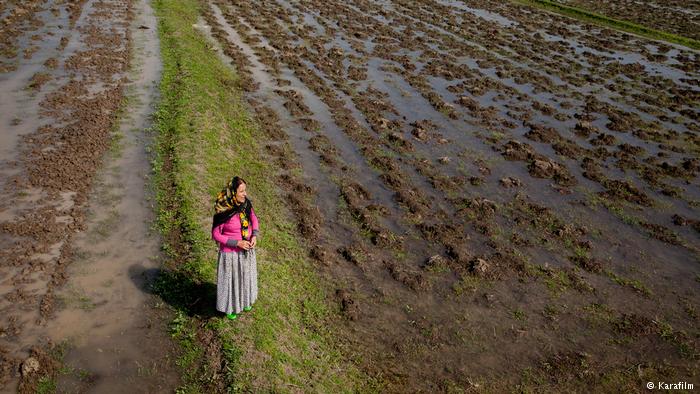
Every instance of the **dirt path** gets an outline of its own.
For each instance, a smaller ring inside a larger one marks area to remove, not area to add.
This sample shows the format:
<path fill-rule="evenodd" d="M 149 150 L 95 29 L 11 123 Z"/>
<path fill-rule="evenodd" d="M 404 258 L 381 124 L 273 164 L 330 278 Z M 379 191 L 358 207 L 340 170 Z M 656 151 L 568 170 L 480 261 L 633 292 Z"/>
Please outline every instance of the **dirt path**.
<path fill-rule="evenodd" d="M 39 373 L 49 376 L 58 392 L 170 392 L 178 383 L 179 375 L 170 359 L 172 344 L 166 333 L 168 318 L 148 289 L 159 270 L 159 237 L 150 228 L 154 210 L 148 189 L 150 166 L 147 150 L 151 138 L 147 131 L 157 94 L 160 65 L 156 18 L 147 0 L 133 1 L 84 1 L 73 15 L 57 4 L 44 2 L 44 12 L 36 13 L 48 30 L 61 32 L 63 24 L 72 28 L 63 39 L 46 40 L 33 59 L 20 60 L 15 70 L 5 74 L 0 82 L 14 95 L 2 102 L 3 124 L 17 124 L 2 139 L 4 193 L 11 203 L 2 209 L 4 256 L 9 258 L 0 268 L 3 299 L 1 309 L 8 318 L 0 327 L 0 348 L 3 352 L 3 391 L 15 392 L 21 375 L 20 391 L 32 391 Z M 51 81 L 40 91 L 23 90 L 28 78 L 45 71 Z M 71 151 L 63 150 L 64 140 L 74 130 L 89 133 Z M 53 174 L 63 170 L 61 181 L 42 187 L 42 175 L 32 176 L 37 168 Z M 59 351 L 62 362 L 60 375 L 45 354 Z M 41 362 L 37 372 L 20 374 L 20 370 L 33 363 L 32 359 Z M 45 159 L 40 152 L 62 151 L 60 158 Z M 31 248 L 35 243 L 51 245 L 47 248 Z M 121 96 L 127 100 L 120 116 Z M 30 231 L 45 228 L 52 221 L 49 231 Z M 70 122 L 75 118 L 89 123 Z"/>

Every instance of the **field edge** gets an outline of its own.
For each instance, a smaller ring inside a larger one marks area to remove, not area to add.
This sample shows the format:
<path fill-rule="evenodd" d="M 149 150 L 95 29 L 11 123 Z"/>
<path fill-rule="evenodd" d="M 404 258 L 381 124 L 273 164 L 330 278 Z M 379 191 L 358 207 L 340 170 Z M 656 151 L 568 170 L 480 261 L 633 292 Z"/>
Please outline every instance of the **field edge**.
<path fill-rule="evenodd" d="M 154 125 L 155 138 L 154 185 L 157 195 L 157 226 L 164 239 L 165 267 L 154 289 L 174 309 L 175 317 L 170 324 L 171 335 L 180 344 L 181 353 L 177 362 L 182 372 L 183 385 L 177 392 L 238 391 L 283 391 L 313 382 L 315 390 L 339 392 L 377 391 L 381 384 L 361 373 L 342 351 L 333 330 L 341 323 L 337 308 L 326 297 L 331 292 L 330 285 L 319 278 L 304 248 L 294 236 L 295 226 L 271 175 L 277 171 L 262 158 L 257 129 L 242 100 L 235 72 L 221 60 L 203 34 L 197 30 L 201 4 L 196 1 L 156 0 L 154 6 L 159 22 L 163 70 L 160 86 L 161 98 Z M 261 294 L 252 314 L 232 322 L 214 311 L 215 273 L 215 246 L 210 239 L 209 230 L 212 198 L 234 173 L 248 180 L 256 211 L 261 219 L 261 238 L 258 249 Z M 236 141 L 235 146 L 224 141 Z"/>
<path fill-rule="evenodd" d="M 611 28 L 644 37 L 650 39 L 663 41 L 684 46 L 691 49 L 700 50 L 700 41 L 690 38 L 655 29 L 628 21 L 612 18 L 584 9 L 570 6 L 549 0 L 510 0 L 516 3 L 534 7 L 586 22 L 594 23 L 600 26 Z"/>

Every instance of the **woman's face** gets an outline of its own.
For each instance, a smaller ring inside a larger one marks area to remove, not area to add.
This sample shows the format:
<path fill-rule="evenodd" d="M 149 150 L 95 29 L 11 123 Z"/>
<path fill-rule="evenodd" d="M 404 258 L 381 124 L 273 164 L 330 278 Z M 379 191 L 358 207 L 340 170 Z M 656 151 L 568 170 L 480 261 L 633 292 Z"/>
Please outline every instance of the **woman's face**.
<path fill-rule="evenodd" d="M 238 202 L 241 203 L 245 202 L 245 201 L 247 194 L 246 189 L 246 185 L 247 184 L 244 183 L 240 184 L 236 192 L 235 197 Z"/>

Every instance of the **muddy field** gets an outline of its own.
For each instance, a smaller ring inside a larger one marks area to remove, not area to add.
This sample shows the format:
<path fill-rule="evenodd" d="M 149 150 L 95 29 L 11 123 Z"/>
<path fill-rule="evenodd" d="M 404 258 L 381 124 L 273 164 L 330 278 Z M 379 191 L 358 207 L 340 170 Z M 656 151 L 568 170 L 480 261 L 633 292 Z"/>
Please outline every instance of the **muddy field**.
<path fill-rule="evenodd" d="M 700 58 L 697 52 L 604 29 L 508 2 L 410 1 L 353 2 L 212 0 L 203 3 L 207 30 L 240 73 L 240 84 L 261 127 L 261 143 L 281 170 L 276 176 L 298 220 L 299 235 L 307 239 L 319 270 L 336 285 L 336 302 L 347 318 L 340 335 L 367 371 L 388 381 L 390 391 L 477 388 L 495 390 L 520 384 L 580 388 L 606 384 L 641 391 L 648 380 L 697 381 L 700 226 L 698 172 L 700 168 Z"/>
<path fill-rule="evenodd" d="M 155 17 L 146 2 L 126 0 L 90 0 L 70 1 L 38 0 L 0 3 L 0 90 L 0 188 L 0 314 L 0 392 L 35 392 L 51 386 L 62 392 L 102 391 L 128 381 L 154 393 L 178 380 L 167 369 L 168 339 L 148 311 L 147 285 L 157 271 L 159 241 L 148 229 L 152 208 L 146 204 L 145 187 L 150 164 L 146 157 L 144 130 L 147 126 L 160 69 Z M 146 375 L 144 371 L 159 372 L 162 376 Z"/>
<path fill-rule="evenodd" d="M 280 171 L 274 175 L 298 221 L 298 230 L 323 276 L 334 285 L 333 300 L 345 318 L 338 330 L 347 354 L 394 392 L 468 389 L 494 391 L 521 386 L 589 391 L 592 386 L 643 392 L 646 381 L 683 381 L 698 384 L 700 350 L 698 320 L 700 276 L 700 58 L 697 52 L 608 30 L 509 2 L 404 0 L 375 2 L 202 0 L 203 29 L 234 65 L 251 110 L 260 126 L 260 142 Z M 158 240 L 149 238 L 148 218 L 152 213 L 144 197 L 147 137 L 132 131 L 145 129 L 158 68 L 153 17 L 140 1 L 125 0 L 0 2 L 0 187 L 0 389 L 33 392 L 40 372 L 52 375 L 54 341 L 77 337 L 64 361 L 74 369 L 59 380 L 59 388 L 75 393 L 127 380 L 153 393 L 175 381 L 158 351 L 166 347 L 158 327 L 143 311 L 148 281 L 155 275 Z M 632 9 L 630 20 L 663 30 L 680 13 L 687 16 L 672 32 L 690 37 L 697 33 L 697 6 L 691 2 L 619 2 L 598 11 L 615 18 L 621 6 Z M 133 47 L 141 47 L 140 64 L 132 64 Z M 592 2 L 570 1 L 573 6 L 588 7 Z M 132 115 L 120 123 L 120 111 Z"/>

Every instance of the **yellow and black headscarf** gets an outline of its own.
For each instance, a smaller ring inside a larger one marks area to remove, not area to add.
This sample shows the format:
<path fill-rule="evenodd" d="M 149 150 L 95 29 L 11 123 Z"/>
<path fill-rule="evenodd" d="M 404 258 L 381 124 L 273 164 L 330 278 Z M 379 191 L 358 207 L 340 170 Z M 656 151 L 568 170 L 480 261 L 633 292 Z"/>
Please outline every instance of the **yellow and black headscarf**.
<path fill-rule="evenodd" d="M 213 221 L 212 228 L 213 228 L 227 221 L 236 214 L 240 216 L 243 239 L 248 240 L 251 213 L 252 209 L 252 203 L 247 197 L 243 203 L 239 203 L 235 197 L 236 191 L 241 184 L 248 184 L 241 178 L 235 175 L 228 184 L 217 196 L 214 206 L 215 213 L 213 217 Z"/>

